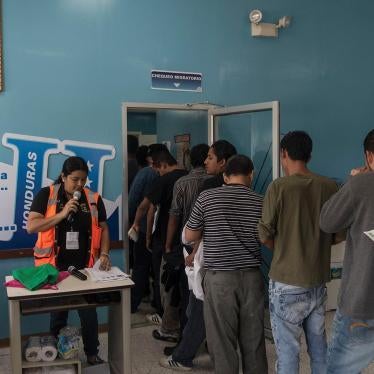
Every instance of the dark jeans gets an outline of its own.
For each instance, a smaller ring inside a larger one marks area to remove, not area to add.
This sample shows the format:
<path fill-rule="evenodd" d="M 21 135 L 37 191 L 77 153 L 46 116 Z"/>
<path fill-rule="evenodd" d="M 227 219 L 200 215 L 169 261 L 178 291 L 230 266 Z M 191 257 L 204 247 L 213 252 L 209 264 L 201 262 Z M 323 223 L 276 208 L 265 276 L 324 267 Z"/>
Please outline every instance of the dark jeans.
<path fill-rule="evenodd" d="M 81 324 L 81 330 L 83 343 L 85 352 L 87 356 L 92 356 L 97 355 L 98 351 L 99 342 L 98 337 L 98 322 L 96 310 L 95 308 L 88 308 L 86 309 L 81 309 L 77 310 L 80 318 Z M 60 329 L 66 326 L 68 317 L 68 311 L 62 311 L 60 312 L 55 312 L 51 313 L 50 320 L 50 332 L 56 337 L 58 336 Z"/>
<path fill-rule="evenodd" d="M 186 366 L 190 367 L 194 366 L 192 362 L 201 344 L 202 344 L 206 337 L 203 309 L 203 302 L 195 297 L 192 291 L 190 291 L 189 301 L 186 313 L 188 320 L 184 328 L 182 339 L 172 354 L 172 358 L 177 361 Z"/>
<path fill-rule="evenodd" d="M 153 238 L 152 243 L 152 265 L 154 277 L 154 306 L 157 312 L 161 317 L 163 314 L 163 309 L 161 300 L 160 285 L 160 271 L 162 258 L 164 247 L 164 243 L 158 238 Z"/>
<path fill-rule="evenodd" d="M 131 290 L 131 312 L 135 313 L 149 285 L 150 268 L 152 264 L 152 256 L 151 252 L 146 249 L 146 239 L 144 233 L 140 232 L 138 241 L 134 245 L 134 260 L 132 276 L 132 280 L 134 281 L 135 285 Z"/>
<path fill-rule="evenodd" d="M 181 270 L 181 274 L 180 281 L 179 285 L 181 298 L 180 303 L 180 336 L 182 336 L 183 332 L 188 321 L 187 309 L 189 304 L 190 291 L 188 285 L 188 279 L 183 265 L 183 267 Z"/>

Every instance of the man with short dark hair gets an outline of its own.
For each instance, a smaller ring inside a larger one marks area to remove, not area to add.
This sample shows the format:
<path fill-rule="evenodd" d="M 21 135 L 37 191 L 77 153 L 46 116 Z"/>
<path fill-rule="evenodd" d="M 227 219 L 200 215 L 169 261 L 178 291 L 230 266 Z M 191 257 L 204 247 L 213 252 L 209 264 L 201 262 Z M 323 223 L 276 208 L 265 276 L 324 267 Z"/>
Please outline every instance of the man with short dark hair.
<path fill-rule="evenodd" d="M 218 140 L 212 144 L 208 152 L 207 157 L 205 161 L 205 166 L 207 174 L 214 176 L 205 181 L 202 189 L 203 191 L 208 189 L 222 186 L 224 183 L 223 173 L 225 169 L 228 159 L 233 156 L 237 154 L 236 148 L 229 142 L 225 140 Z"/>
<path fill-rule="evenodd" d="M 326 369 L 326 350 L 325 319 L 326 283 L 330 278 L 330 254 L 333 235 L 322 233 L 319 227 L 319 217 L 322 206 L 337 190 L 336 182 L 313 173 L 307 167 L 312 151 L 312 141 L 308 134 L 302 131 L 295 131 L 285 134 L 280 145 L 281 152 L 280 157 L 285 176 L 274 181 L 269 186 L 265 196 L 262 217 L 259 226 L 260 241 L 274 251 L 269 276 L 269 306 L 272 329 L 277 355 L 276 370 L 278 374 L 299 373 L 300 337 L 304 329 L 311 362 L 312 373 L 324 373 Z"/>
<path fill-rule="evenodd" d="M 262 197 L 250 189 L 253 173 L 253 163 L 247 156 L 237 155 L 228 160 L 224 174 L 225 185 L 202 192 L 198 198 L 186 226 L 186 240 L 192 242 L 204 239 L 204 266 L 206 273 L 204 280 L 204 313 L 209 351 L 213 359 L 216 374 L 237 374 L 239 370 L 239 360 L 237 352 L 237 345 L 239 341 L 241 354 L 243 373 L 267 374 L 267 364 L 264 337 L 264 288 L 263 279 L 259 268 L 261 263 L 260 245 L 257 229 L 257 225 L 261 215 Z"/>
<path fill-rule="evenodd" d="M 350 171 L 352 176 L 340 190 L 325 203 L 321 212 L 320 225 L 323 231 L 331 233 L 347 229 L 347 235 L 343 268 L 343 273 L 337 310 L 333 326 L 332 339 L 329 346 L 327 370 L 327 374 L 344 374 L 359 373 L 374 360 L 374 294 L 373 290 L 374 280 L 374 175 L 374 128 L 367 135 L 364 141 L 364 148 L 365 166 Z"/>
<path fill-rule="evenodd" d="M 147 223 L 145 215 L 140 222 L 138 233 L 138 240 L 133 243 L 133 254 L 134 260 L 133 264 L 132 277 L 135 285 L 131 290 L 131 312 L 136 313 L 149 283 L 149 275 L 152 262 L 152 257 L 151 253 L 146 247 L 146 237 Z M 129 219 L 130 225 L 134 221 L 135 215 L 138 207 L 153 185 L 158 176 L 158 174 L 154 168 L 150 166 L 146 166 L 141 168 L 135 177 L 130 189 L 128 197 L 129 211 Z M 152 154 L 166 147 L 161 144 L 153 144 L 149 147 L 145 146 L 139 147 L 138 151 L 143 147 L 141 162 L 138 161 L 139 165 L 152 165 Z M 153 304 L 160 305 L 155 294 Z"/>
<path fill-rule="evenodd" d="M 173 193 L 173 199 L 170 211 L 166 244 L 166 251 L 170 252 L 177 233 L 180 239 L 181 234 L 180 229 L 184 227 L 189 217 L 195 202 L 202 188 L 204 181 L 211 177 L 205 172 L 204 163 L 208 153 L 209 146 L 205 144 L 200 144 L 193 147 L 190 152 L 190 161 L 193 168 L 188 175 L 181 178 L 175 183 Z M 203 305 L 202 301 L 195 298 L 192 291 L 189 294 L 189 301 L 186 275 L 183 267 L 182 281 L 180 282 L 181 294 L 187 294 L 187 300 L 182 299 L 181 308 L 181 328 L 183 328 L 183 336 L 177 347 L 166 347 L 164 352 L 173 351 L 168 354 L 169 358 L 162 358 L 159 363 L 165 367 L 177 370 L 192 368 L 192 362 L 201 344 L 205 338 L 205 328 L 203 316 Z M 188 320 L 186 325 L 186 306 L 184 301 L 188 302 Z"/>
<path fill-rule="evenodd" d="M 136 232 L 139 232 L 139 227 L 142 217 L 151 209 L 157 207 L 158 211 L 156 215 L 155 226 L 154 232 L 152 234 L 151 225 L 147 224 L 147 232 L 146 245 L 152 252 L 152 265 L 154 273 L 156 309 L 159 316 L 163 316 L 163 307 L 160 292 L 160 269 L 166 240 L 169 212 L 172 200 L 174 183 L 181 177 L 187 175 L 186 171 L 179 168 L 175 159 L 167 149 L 156 150 L 152 153 L 153 167 L 161 175 L 154 183 L 152 188 L 146 195 L 142 202 L 139 206 L 136 213 L 133 226 Z M 179 319 L 178 310 L 176 312 L 164 315 L 162 321 L 158 318 L 159 321 L 152 321 L 156 323 L 161 322 L 161 329 L 153 331 L 153 336 L 158 339 L 170 341 L 177 341 L 179 334 Z M 148 318 L 152 319 L 151 314 Z"/>

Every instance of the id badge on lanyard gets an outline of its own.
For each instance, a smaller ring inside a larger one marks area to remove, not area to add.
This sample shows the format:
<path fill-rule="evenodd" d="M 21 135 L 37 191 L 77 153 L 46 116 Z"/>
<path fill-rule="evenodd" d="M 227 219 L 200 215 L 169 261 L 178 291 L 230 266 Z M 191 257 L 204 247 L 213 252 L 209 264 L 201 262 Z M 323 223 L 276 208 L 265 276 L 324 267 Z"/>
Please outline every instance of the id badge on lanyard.
<path fill-rule="evenodd" d="M 66 249 L 69 250 L 78 250 L 79 248 L 79 232 L 71 231 L 67 231 L 66 234 Z"/>

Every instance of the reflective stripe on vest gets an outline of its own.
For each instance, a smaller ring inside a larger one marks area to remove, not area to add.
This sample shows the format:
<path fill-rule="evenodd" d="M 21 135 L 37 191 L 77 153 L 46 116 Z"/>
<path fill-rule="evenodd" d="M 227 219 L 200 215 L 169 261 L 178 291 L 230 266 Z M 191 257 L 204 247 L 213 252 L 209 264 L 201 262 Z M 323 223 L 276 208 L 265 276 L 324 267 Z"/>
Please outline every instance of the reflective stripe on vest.
<path fill-rule="evenodd" d="M 57 246 L 55 234 L 55 227 L 53 227 L 43 232 L 39 232 L 37 241 L 34 248 L 34 255 L 35 265 L 38 266 L 48 263 L 56 266 Z M 84 187 L 84 191 L 89 206 L 91 217 L 91 229 L 90 252 L 87 266 L 92 267 L 98 255 L 99 248 L 94 248 L 94 243 L 100 243 L 101 239 L 101 231 L 98 224 L 98 215 L 97 204 L 99 195 Z M 50 191 L 45 217 L 46 218 L 56 215 L 57 201 L 58 193 L 61 185 L 57 184 L 50 186 Z"/>
<path fill-rule="evenodd" d="M 38 256 L 39 257 L 45 257 L 50 256 L 51 253 L 53 249 L 52 247 L 46 248 L 42 248 L 34 247 L 34 254 Z"/>

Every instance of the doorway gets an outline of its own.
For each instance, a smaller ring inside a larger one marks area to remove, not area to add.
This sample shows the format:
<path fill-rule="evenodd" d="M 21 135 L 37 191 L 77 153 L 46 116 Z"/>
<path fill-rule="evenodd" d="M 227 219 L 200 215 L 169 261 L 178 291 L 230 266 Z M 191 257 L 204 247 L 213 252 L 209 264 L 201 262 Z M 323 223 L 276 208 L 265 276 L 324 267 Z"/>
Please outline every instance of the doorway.
<path fill-rule="evenodd" d="M 255 164 L 255 175 L 253 187 L 258 193 L 264 193 L 269 183 L 279 176 L 279 148 L 280 108 L 279 101 L 268 102 L 228 107 L 223 107 L 207 104 L 175 104 L 153 103 L 138 103 L 126 102 L 122 104 L 122 128 L 123 162 L 122 222 L 122 235 L 125 251 L 124 251 L 126 270 L 128 271 L 129 258 L 128 243 L 128 210 L 127 135 L 132 133 L 137 136 L 140 141 L 139 145 L 147 145 L 153 142 L 163 143 L 167 145 L 173 155 L 180 161 L 180 139 L 191 147 L 200 143 L 212 144 L 216 140 L 225 139 L 234 144 L 238 152 L 249 156 Z"/>

